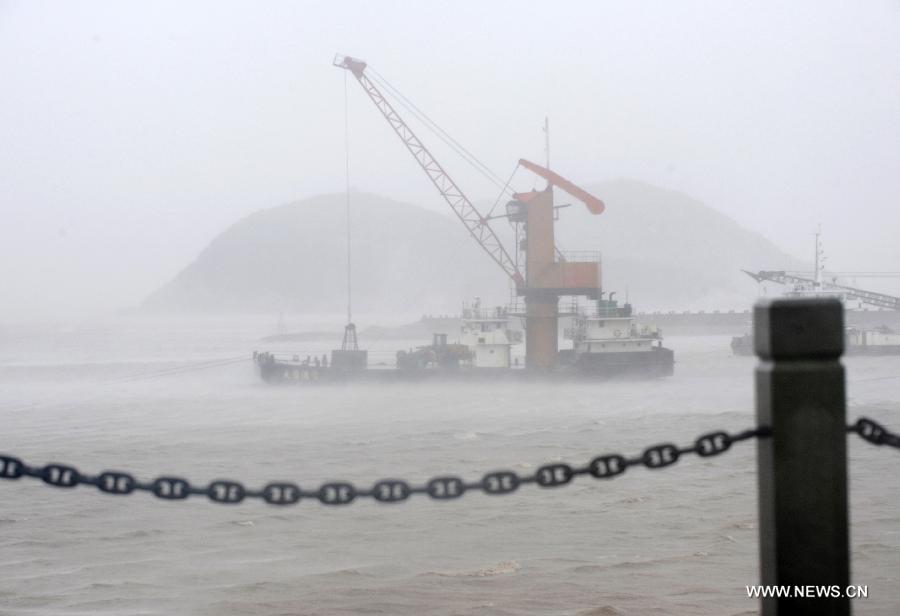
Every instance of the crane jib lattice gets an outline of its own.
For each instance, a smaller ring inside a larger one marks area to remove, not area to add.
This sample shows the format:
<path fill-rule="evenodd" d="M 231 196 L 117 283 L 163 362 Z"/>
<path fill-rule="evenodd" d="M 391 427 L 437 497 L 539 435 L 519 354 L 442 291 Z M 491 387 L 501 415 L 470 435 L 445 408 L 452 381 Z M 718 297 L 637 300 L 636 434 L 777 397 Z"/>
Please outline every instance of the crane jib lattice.
<path fill-rule="evenodd" d="M 489 219 L 481 214 L 407 123 L 403 119 L 366 73 L 366 62 L 345 56 L 336 56 L 333 65 L 351 71 L 366 93 L 447 203 L 467 229 L 470 234 L 488 254 L 519 287 L 524 283 L 524 279 L 515 262 L 489 223 Z"/>
<path fill-rule="evenodd" d="M 204 496 L 217 503 L 236 504 L 248 499 L 259 499 L 271 505 L 292 505 L 304 500 L 316 500 L 325 505 L 345 505 L 361 498 L 370 498 L 383 503 L 401 502 L 418 493 L 439 500 L 457 499 L 467 492 L 478 491 L 491 495 L 510 494 L 523 485 L 534 484 L 543 488 L 561 487 L 570 483 L 578 476 L 590 476 L 597 479 L 610 479 L 623 474 L 631 466 L 642 466 L 649 469 L 658 469 L 674 465 L 683 455 L 694 454 L 704 458 L 719 455 L 729 450 L 732 444 L 750 439 L 771 437 L 770 428 L 760 427 L 733 434 L 718 431 L 702 434 L 691 446 L 680 447 L 672 443 L 663 443 L 646 448 L 639 456 L 629 457 L 618 454 L 608 454 L 595 457 L 587 465 L 576 467 L 563 463 L 552 463 L 539 467 L 533 474 L 522 476 L 512 471 L 504 470 L 487 473 L 480 481 L 468 482 L 457 476 L 437 476 L 418 486 L 401 479 L 384 479 L 365 489 L 361 489 L 348 482 L 330 482 L 311 490 L 290 482 L 271 482 L 260 489 L 249 489 L 239 482 L 228 480 L 216 480 L 203 487 L 193 486 L 184 477 L 162 476 L 150 482 L 139 481 L 131 474 L 118 471 L 105 471 L 97 475 L 84 474 L 69 465 L 53 463 L 40 467 L 30 466 L 17 457 L 0 454 L 0 479 L 15 480 L 26 477 L 42 480 L 47 485 L 62 488 L 73 488 L 79 485 L 93 486 L 108 494 L 123 495 L 144 491 L 166 500 L 183 500 L 193 496 Z M 886 445 L 900 449 L 900 436 L 869 418 L 860 418 L 846 429 L 874 445 Z"/>

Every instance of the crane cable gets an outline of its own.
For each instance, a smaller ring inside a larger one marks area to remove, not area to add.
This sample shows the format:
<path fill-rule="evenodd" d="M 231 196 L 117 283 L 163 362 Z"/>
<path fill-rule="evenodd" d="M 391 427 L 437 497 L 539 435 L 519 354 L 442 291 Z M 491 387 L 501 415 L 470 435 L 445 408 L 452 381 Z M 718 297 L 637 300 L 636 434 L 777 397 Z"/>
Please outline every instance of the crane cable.
<path fill-rule="evenodd" d="M 246 362 L 249 358 L 245 355 L 233 357 L 202 361 L 196 362 L 181 366 L 177 366 L 123 376 L 102 381 L 105 383 L 124 383 L 179 375 L 206 369 L 221 367 L 240 362 Z"/>
<path fill-rule="evenodd" d="M 369 71 L 374 75 L 373 81 L 384 88 L 411 113 L 455 151 L 480 172 L 498 186 L 502 184 L 502 179 L 498 176 L 485 164 L 454 138 L 408 98 L 374 69 L 368 66 Z"/>
<path fill-rule="evenodd" d="M 372 81 L 383 88 L 400 104 L 462 158 L 479 173 L 489 181 L 499 187 L 505 192 L 511 193 L 501 178 L 473 154 L 426 114 L 401 92 L 389 82 L 372 67 L 367 67 L 367 73 Z"/>
<path fill-rule="evenodd" d="M 398 103 L 471 166 L 486 179 L 497 186 L 502 186 L 502 181 L 494 172 L 451 136 L 396 88 L 377 74 L 369 76 L 376 84 L 380 86 Z M 368 69 L 374 73 L 374 69 Z"/>
<path fill-rule="evenodd" d="M 347 293 L 347 321 L 348 325 L 352 323 L 352 296 L 351 273 L 351 239 L 350 178 L 350 153 L 349 130 L 349 111 L 348 78 L 346 70 L 344 76 L 344 118 L 345 140 L 345 171 L 346 225 Z"/>
<path fill-rule="evenodd" d="M 490 219 L 495 209 L 500 202 L 504 195 L 508 193 L 508 187 L 519 168 L 521 164 L 517 163 L 514 168 L 500 192 L 494 203 L 489 210 L 485 218 Z"/>

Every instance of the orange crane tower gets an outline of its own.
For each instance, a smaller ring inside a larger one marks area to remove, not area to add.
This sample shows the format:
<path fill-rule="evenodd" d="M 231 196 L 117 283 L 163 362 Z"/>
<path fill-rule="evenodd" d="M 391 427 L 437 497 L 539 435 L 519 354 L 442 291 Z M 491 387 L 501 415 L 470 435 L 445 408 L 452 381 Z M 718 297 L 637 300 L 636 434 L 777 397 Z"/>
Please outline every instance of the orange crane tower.
<path fill-rule="evenodd" d="M 556 186 L 585 203 L 591 214 L 598 215 L 604 211 L 604 203 L 554 172 L 521 158 L 519 164 L 547 180 L 548 184 L 545 190 L 514 194 L 514 200 L 507 203 L 507 216 L 511 223 L 525 223 L 524 247 L 526 267 L 526 284 L 516 292 L 524 297 L 526 305 L 526 363 L 529 367 L 546 370 L 556 367 L 558 352 L 558 305 L 560 296 L 584 296 L 594 299 L 600 299 L 601 275 L 599 258 L 587 261 L 568 261 L 556 248 L 554 226 L 556 211 L 552 188 Z"/>
<path fill-rule="evenodd" d="M 351 72 L 383 116 L 472 236 L 514 283 L 518 295 L 524 297 L 526 304 L 526 366 L 531 369 L 550 370 L 556 367 L 558 358 L 558 305 L 560 296 L 584 296 L 599 300 L 601 288 L 599 259 L 576 262 L 565 260 L 555 246 L 554 222 L 556 211 L 553 199 L 553 187 L 556 186 L 584 203 L 592 214 L 600 214 L 605 209 L 602 201 L 550 170 L 523 159 L 518 163 L 548 181 L 547 189 L 525 193 L 515 193 L 505 209 L 509 222 L 523 224 L 525 231 L 523 244 L 515 248 L 525 252 L 525 276 L 490 225 L 491 218 L 482 215 L 401 117 L 366 74 L 367 65 L 364 61 L 346 56 L 336 56 L 332 64 Z"/>

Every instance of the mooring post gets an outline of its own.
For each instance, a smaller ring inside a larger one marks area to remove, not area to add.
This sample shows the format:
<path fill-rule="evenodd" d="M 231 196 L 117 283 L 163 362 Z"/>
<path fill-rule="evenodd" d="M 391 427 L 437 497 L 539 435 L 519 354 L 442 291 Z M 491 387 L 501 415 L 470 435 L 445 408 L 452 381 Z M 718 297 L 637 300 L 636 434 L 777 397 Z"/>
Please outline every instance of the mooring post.
<path fill-rule="evenodd" d="M 761 585 L 789 587 L 788 596 L 762 598 L 762 616 L 847 616 L 851 610 L 845 591 L 849 583 L 849 553 L 845 373 L 840 359 L 844 346 L 843 307 L 838 299 L 819 298 L 811 299 L 778 299 L 759 302 L 754 309 L 754 343 L 759 362 L 756 372 L 756 401 L 757 425 L 771 427 L 771 437 L 758 439 L 758 472 Z M 828 596 L 815 597 L 826 591 Z"/>

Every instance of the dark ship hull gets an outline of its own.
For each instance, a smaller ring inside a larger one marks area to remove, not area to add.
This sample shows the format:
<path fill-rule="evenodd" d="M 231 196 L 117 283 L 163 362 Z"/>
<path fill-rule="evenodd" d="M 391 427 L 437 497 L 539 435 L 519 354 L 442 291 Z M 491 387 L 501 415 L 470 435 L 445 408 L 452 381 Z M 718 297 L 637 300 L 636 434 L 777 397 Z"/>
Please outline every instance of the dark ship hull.
<path fill-rule="evenodd" d="M 554 381 L 578 380 L 599 381 L 616 378 L 641 379 L 666 377 L 674 374 L 674 355 L 671 349 L 657 347 L 647 352 L 581 354 L 576 358 L 566 351 L 560 352 L 560 365 L 552 370 L 532 370 L 522 367 L 500 368 L 481 368 L 461 365 L 417 364 L 400 367 L 372 367 L 360 366 L 351 368 L 309 364 L 277 358 L 267 353 L 256 353 L 255 360 L 262 380 L 271 384 L 312 384 L 376 382 L 456 381 L 479 380 Z"/>
<path fill-rule="evenodd" d="M 900 344 L 859 344 L 852 338 L 847 340 L 845 347 L 845 355 L 850 356 L 879 356 L 900 355 Z M 745 356 L 749 356 L 754 355 L 753 339 L 751 334 L 747 334 L 732 338 L 731 347 L 734 355 Z"/>

